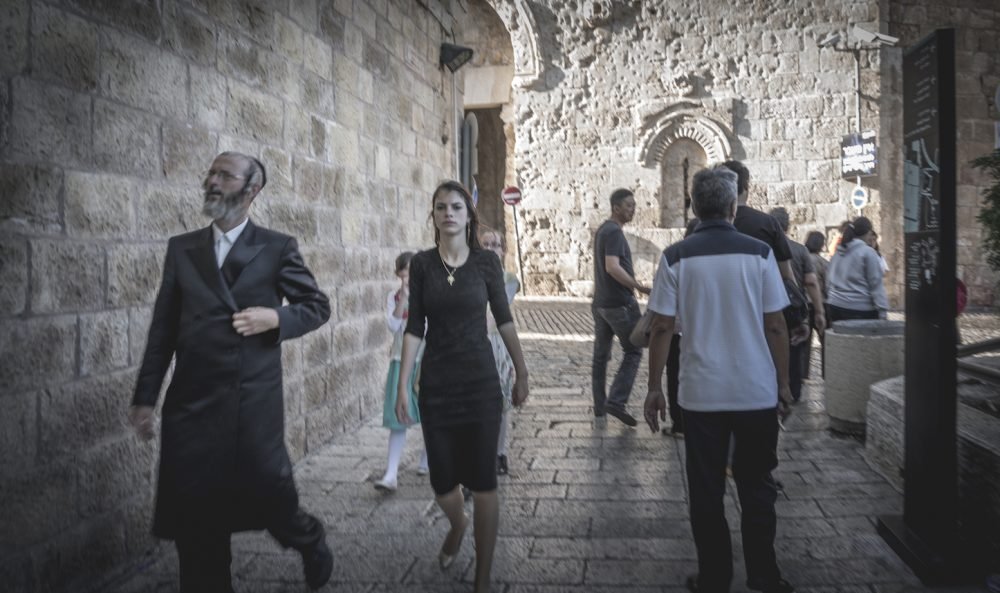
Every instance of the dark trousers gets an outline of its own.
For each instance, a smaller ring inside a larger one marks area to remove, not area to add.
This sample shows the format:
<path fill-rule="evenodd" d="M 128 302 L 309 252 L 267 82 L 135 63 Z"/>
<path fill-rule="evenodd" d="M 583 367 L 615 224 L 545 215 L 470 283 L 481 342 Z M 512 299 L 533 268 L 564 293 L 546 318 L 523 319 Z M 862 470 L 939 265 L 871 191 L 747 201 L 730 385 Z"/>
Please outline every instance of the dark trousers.
<path fill-rule="evenodd" d="M 684 409 L 687 468 L 691 523 L 698 556 L 700 591 L 705 593 L 728 592 L 733 573 L 730 533 L 724 510 L 726 479 L 725 473 L 729 452 L 730 438 L 734 443 L 732 469 L 742 510 L 741 524 L 746 570 L 749 582 L 763 584 L 775 583 L 780 577 L 773 546 L 776 530 L 775 503 L 778 491 L 770 472 L 777 466 L 776 450 L 778 435 L 777 415 L 774 409 L 731 412 L 694 412 Z"/>
<path fill-rule="evenodd" d="M 789 344 L 788 370 L 790 391 L 794 401 L 799 401 L 801 397 L 804 369 L 803 361 L 804 353 L 807 351 L 808 339 L 796 345 Z"/>
<path fill-rule="evenodd" d="M 827 327 L 831 329 L 836 321 L 861 319 L 862 320 L 879 318 L 879 312 L 876 310 L 864 311 L 848 309 L 827 304 L 826 311 Z M 823 375 L 825 379 L 825 339 L 821 336 L 821 344 L 823 348 L 821 360 Z"/>
<path fill-rule="evenodd" d="M 630 334 L 641 317 L 638 303 L 633 299 L 628 305 L 608 308 L 591 307 L 595 326 L 595 334 L 592 365 L 592 390 L 595 414 L 601 415 L 606 405 L 621 409 L 627 404 L 642 357 L 642 350 L 631 343 Z M 606 386 L 607 365 L 611 357 L 612 344 L 616 335 L 623 349 L 623 359 L 608 392 Z"/>
<path fill-rule="evenodd" d="M 231 580 L 231 561 L 230 532 L 226 529 L 208 526 L 196 533 L 179 535 L 175 542 L 178 553 L 180 580 L 180 593 L 229 593 L 233 591 Z M 292 547 L 304 555 L 312 552 L 325 537 L 325 531 L 321 523 L 314 517 L 297 508 L 293 514 L 275 520 L 275 524 L 267 528 L 268 532 L 285 548 Z"/>
<path fill-rule="evenodd" d="M 678 402 L 679 382 L 680 334 L 673 334 L 671 342 L 670 350 L 666 364 L 667 388 L 667 396 L 669 412 L 673 427 L 683 429 L 683 415 Z"/>
<path fill-rule="evenodd" d="M 812 340 L 813 334 L 816 333 L 815 318 L 815 308 L 811 303 L 809 306 L 809 317 L 810 333 L 804 344 L 803 352 L 802 353 L 803 363 L 802 379 L 809 379 L 810 375 Z"/>

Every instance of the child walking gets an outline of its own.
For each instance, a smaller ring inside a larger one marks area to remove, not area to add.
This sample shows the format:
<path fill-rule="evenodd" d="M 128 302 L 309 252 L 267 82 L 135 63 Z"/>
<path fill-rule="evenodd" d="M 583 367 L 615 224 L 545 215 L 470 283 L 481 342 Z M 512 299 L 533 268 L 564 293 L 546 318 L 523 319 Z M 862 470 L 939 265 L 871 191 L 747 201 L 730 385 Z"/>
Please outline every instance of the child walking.
<path fill-rule="evenodd" d="M 503 408 L 498 442 L 497 475 L 506 475 L 510 472 L 507 454 L 507 443 L 510 424 L 509 413 L 512 407 L 511 395 L 515 377 L 515 371 L 513 362 L 491 315 L 488 316 L 489 337 L 497 366 L 503 398 Z M 481 246 L 496 253 L 502 264 L 505 256 L 505 247 L 503 239 L 499 231 L 482 226 L 479 234 Z M 515 295 L 520 289 L 520 283 L 515 275 L 505 270 L 504 275 L 504 285 L 508 303 L 511 304 Z"/>
<path fill-rule="evenodd" d="M 398 468 L 405 444 L 407 427 L 419 423 L 419 414 L 414 387 L 418 372 L 411 373 L 408 388 L 410 417 L 414 422 L 409 425 L 400 423 L 395 414 L 403 335 L 408 315 L 409 303 L 409 265 L 414 253 L 407 251 L 398 255 L 395 261 L 395 272 L 400 281 L 400 288 L 389 292 L 387 300 L 387 325 L 393 336 L 390 361 L 385 388 L 383 415 L 383 426 L 390 430 L 387 465 L 385 475 L 373 485 L 376 489 L 391 492 L 397 489 Z M 428 471 L 426 451 L 422 451 L 420 460 L 416 473 L 424 476 Z M 416 365 L 420 363 L 420 351 L 418 351 Z"/>

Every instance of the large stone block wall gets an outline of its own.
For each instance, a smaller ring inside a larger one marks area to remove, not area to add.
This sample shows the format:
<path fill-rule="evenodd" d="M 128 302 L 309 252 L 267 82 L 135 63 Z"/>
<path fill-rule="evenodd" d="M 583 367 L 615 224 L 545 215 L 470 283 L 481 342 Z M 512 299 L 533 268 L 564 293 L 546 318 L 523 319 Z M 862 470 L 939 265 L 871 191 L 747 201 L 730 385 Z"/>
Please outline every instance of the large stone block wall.
<path fill-rule="evenodd" d="M 977 219 L 982 202 L 983 191 L 990 183 L 988 176 L 968 165 L 971 160 L 992 151 L 996 137 L 995 126 L 1000 119 L 1000 106 L 994 105 L 994 97 L 1000 82 L 1000 6 L 989 0 L 950 0 L 941 2 L 917 0 L 883 0 L 881 9 L 888 33 L 900 38 L 899 47 L 904 48 L 914 44 L 937 28 L 954 28 L 956 32 L 956 56 L 955 61 L 957 121 L 957 276 L 968 285 L 971 304 L 987 305 L 995 303 L 1000 295 L 996 291 L 999 275 L 988 267 L 982 248 L 984 232 Z M 895 139 L 902 136 L 902 49 L 896 49 L 887 54 L 882 66 L 882 128 L 884 164 L 883 191 L 899 198 L 883 201 L 883 219 L 902 221 L 903 147 Z M 887 278 L 887 287 L 902 296 L 904 262 L 903 255 L 902 225 L 883 226 L 883 244 L 891 246 L 888 256 L 893 270 Z"/>
<path fill-rule="evenodd" d="M 850 53 L 817 48 L 819 38 L 855 23 L 878 30 L 878 5 L 869 1 L 820 2 L 797 0 L 780 4 L 754 2 L 734 11 L 719 2 L 680 4 L 663 0 L 616 2 L 530 2 L 496 0 L 493 4 L 502 16 L 518 4 L 530 9 L 537 40 L 535 52 L 544 69 L 535 81 L 514 90 L 515 168 L 523 190 L 524 254 L 529 292 L 588 295 L 592 288 L 591 238 L 594 230 L 609 213 L 607 197 L 616 186 L 634 188 L 638 205 L 636 220 L 625 230 L 640 247 L 636 264 L 639 280 L 650 283 L 658 252 L 679 235 L 684 214 L 661 214 L 661 203 L 681 204 L 683 199 L 665 188 L 684 186 L 663 174 L 664 152 L 674 140 L 696 140 L 704 149 L 707 163 L 729 156 L 745 161 L 753 173 L 751 204 L 764 209 L 782 205 L 791 211 L 793 237 L 802 239 L 807 231 L 835 226 L 851 213 L 846 201 L 851 185 L 839 179 L 840 136 L 854 129 L 854 64 Z M 878 98 L 878 54 L 862 55 L 862 85 L 865 96 Z M 862 107 L 864 127 L 878 127 L 878 102 L 869 99 Z M 876 190 L 869 215 L 878 218 Z M 515 32 L 515 44 L 526 19 L 522 17 Z"/>
<path fill-rule="evenodd" d="M 384 327 L 384 295 L 394 284 L 392 262 L 398 251 L 430 245 L 429 192 L 440 179 L 453 176 L 451 74 L 438 67 L 438 47 L 452 26 L 449 5 L 433 0 L 248 0 L 132 2 L 6 0 L 0 4 L 0 398 L 0 589 L 19 591 L 84 591 L 96 588 L 155 544 L 149 534 L 157 445 L 139 442 L 127 425 L 126 415 L 157 289 L 167 237 L 209 224 L 200 214 L 200 180 L 216 152 L 231 149 L 258 155 L 268 168 L 269 182 L 250 213 L 258 223 L 298 236 L 304 257 L 334 304 L 331 322 L 305 338 L 284 344 L 287 444 L 294 459 L 300 458 L 381 405 L 389 336 Z"/>
<path fill-rule="evenodd" d="M 940 25 L 959 28 L 959 151 L 963 164 L 989 146 L 998 114 L 990 101 L 996 82 L 996 39 L 1000 38 L 995 1 L 963 0 L 935 3 L 918 0 L 793 0 L 784 3 L 752 2 L 735 11 L 723 0 L 683 5 L 666 0 L 573 2 L 566 0 L 469 0 L 473 8 L 457 16 L 464 40 L 481 54 L 483 65 L 506 64 L 511 60 L 496 52 L 496 35 L 507 34 L 513 42 L 514 66 L 512 172 L 524 194 L 522 239 L 529 293 L 588 295 L 592 289 L 591 237 L 595 228 L 609 213 L 607 198 L 614 187 L 634 188 L 638 204 L 636 220 L 625 230 L 632 243 L 640 280 L 650 281 L 659 251 L 678 236 L 684 222 L 682 160 L 688 156 L 690 177 L 701 165 L 729 156 L 745 161 L 752 173 L 751 205 L 766 210 L 779 205 L 788 208 L 792 220 L 791 237 L 801 242 L 810 230 L 828 231 L 856 213 L 848 201 L 854 182 L 840 180 L 840 137 L 855 130 L 855 67 L 847 32 L 854 25 L 903 37 L 898 47 L 860 52 L 861 128 L 879 132 L 880 176 L 863 180 L 872 198 L 862 213 L 874 220 L 892 269 L 885 283 L 895 304 L 901 306 L 901 185 L 899 102 L 901 49 Z M 959 176 L 959 275 L 970 285 L 973 304 L 991 304 L 997 276 L 986 267 L 981 250 L 981 232 L 974 220 L 985 179 L 965 166 Z M 496 12 L 506 27 L 502 34 L 473 17 L 485 3 Z M 836 47 L 818 48 L 817 41 L 836 31 L 843 38 Z"/>

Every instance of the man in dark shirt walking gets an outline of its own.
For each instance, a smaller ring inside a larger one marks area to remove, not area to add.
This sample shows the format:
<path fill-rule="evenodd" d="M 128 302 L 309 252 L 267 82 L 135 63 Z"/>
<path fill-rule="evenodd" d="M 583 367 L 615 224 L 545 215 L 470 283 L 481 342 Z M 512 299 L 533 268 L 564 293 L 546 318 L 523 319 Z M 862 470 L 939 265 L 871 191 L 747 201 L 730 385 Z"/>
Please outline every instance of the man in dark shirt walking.
<path fill-rule="evenodd" d="M 633 219 L 635 211 L 634 193 L 627 189 L 617 189 L 610 195 L 611 217 L 598 228 L 594 240 L 594 295 L 592 304 L 595 332 L 592 371 L 592 387 L 595 417 L 603 417 L 607 412 L 629 426 L 635 426 L 638 422 L 627 412 L 626 407 L 641 360 L 642 350 L 631 343 L 629 335 L 641 316 L 635 290 L 649 295 L 650 288 L 635 281 L 630 247 L 621 228 Z M 606 390 L 607 365 L 611 355 L 612 340 L 617 336 L 623 349 L 623 359 L 610 388 L 610 394 Z"/>
<path fill-rule="evenodd" d="M 819 283 L 812 261 L 811 255 L 805 246 L 787 237 L 787 233 L 790 226 L 790 217 L 786 209 L 782 207 L 772 208 L 770 213 L 778 222 L 786 236 L 792 255 L 791 263 L 796 280 L 805 290 L 810 302 L 816 324 L 822 324 L 825 320 L 822 312 L 823 306 L 823 301 Z M 809 363 L 808 336 L 806 341 L 790 344 L 789 349 L 789 380 L 793 401 L 799 401 L 801 397 L 803 379 L 806 375 Z"/>
<path fill-rule="evenodd" d="M 748 168 L 741 161 L 725 161 L 723 165 L 737 174 L 737 211 L 733 223 L 738 231 L 764 242 L 773 250 L 782 279 L 801 286 L 795 277 L 792 265 L 792 253 L 783 229 L 775 217 L 747 205 L 750 176 Z M 807 323 L 797 328 L 790 328 L 791 342 L 798 344 L 809 336 L 809 327 Z M 820 333 L 825 327 L 824 311 L 816 310 L 814 322 Z"/>

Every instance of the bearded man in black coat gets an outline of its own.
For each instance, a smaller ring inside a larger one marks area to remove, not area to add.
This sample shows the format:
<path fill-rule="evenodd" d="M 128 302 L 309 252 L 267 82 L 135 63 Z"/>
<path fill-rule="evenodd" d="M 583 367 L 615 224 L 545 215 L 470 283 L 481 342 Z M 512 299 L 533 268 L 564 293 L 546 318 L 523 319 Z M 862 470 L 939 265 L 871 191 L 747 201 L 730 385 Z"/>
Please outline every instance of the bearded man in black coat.
<path fill-rule="evenodd" d="M 129 416 L 141 438 L 155 437 L 154 407 L 172 358 L 176 363 L 162 408 L 162 440 L 153 534 L 177 543 L 181 592 L 232 592 L 230 535 L 235 531 L 267 529 L 283 547 L 293 547 L 302 554 L 306 581 L 315 590 L 330 580 L 332 558 L 321 522 L 300 509 L 284 437 L 281 343 L 321 327 L 330 317 L 330 305 L 300 255 L 295 238 L 254 225 L 247 217 L 251 203 L 266 182 L 266 170 L 256 158 L 228 151 L 216 157 L 203 182 L 204 198 L 203 213 L 213 219 L 211 226 L 169 239 L 163 274 Z"/>

